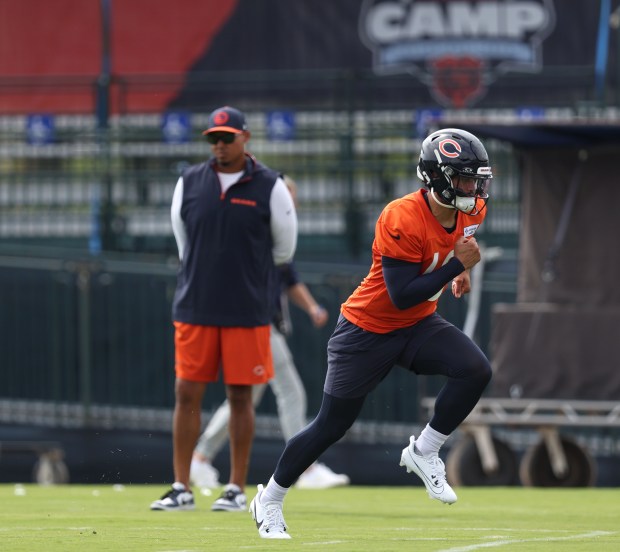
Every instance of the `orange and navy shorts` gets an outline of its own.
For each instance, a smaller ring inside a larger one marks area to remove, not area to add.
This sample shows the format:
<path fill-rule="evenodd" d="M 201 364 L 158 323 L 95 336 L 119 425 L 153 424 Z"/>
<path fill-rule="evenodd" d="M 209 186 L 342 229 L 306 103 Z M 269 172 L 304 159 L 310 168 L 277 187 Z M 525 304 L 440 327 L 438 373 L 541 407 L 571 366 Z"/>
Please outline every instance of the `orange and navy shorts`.
<path fill-rule="evenodd" d="M 270 343 L 270 325 L 247 328 L 243 327 L 225 327 L 196 325 L 175 321 L 175 370 L 177 378 L 193 381 L 208 383 L 217 381 L 220 365 L 222 369 L 224 383 L 228 385 L 255 385 L 264 383 L 273 378 L 273 367 Z"/>

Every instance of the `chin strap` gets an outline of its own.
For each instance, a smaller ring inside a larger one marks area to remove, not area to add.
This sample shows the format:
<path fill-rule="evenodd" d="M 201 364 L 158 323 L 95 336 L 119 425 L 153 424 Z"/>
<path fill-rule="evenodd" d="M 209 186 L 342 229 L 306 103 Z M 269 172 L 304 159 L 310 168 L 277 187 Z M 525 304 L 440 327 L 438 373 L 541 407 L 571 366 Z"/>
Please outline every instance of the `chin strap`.
<path fill-rule="evenodd" d="M 430 190 L 430 194 L 435 203 L 440 206 L 449 209 L 455 209 L 466 214 L 470 214 L 474 209 L 476 205 L 475 198 L 473 204 L 459 205 L 459 200 L 468 200 L 473 198 L 461 198 L 459 197 L 455 198 L 454 203 L 447 204 L 438 199 L 432 188 Z"/>
<path fill-rule="evenodd" d="M 430 188 L 430 194 L 435 203 L 442 207 L 449 209 L 455 209 L 454 205 L 444 203 L 437 198 L 436 196 L 433 188 Z"/>

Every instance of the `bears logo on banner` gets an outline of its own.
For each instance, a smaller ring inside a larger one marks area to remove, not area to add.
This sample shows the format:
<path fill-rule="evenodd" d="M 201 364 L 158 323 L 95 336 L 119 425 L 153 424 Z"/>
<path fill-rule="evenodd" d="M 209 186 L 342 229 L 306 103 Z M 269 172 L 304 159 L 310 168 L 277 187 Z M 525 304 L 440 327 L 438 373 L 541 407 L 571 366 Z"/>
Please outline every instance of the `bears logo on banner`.
<path fill-rule="evenodd" d="M 459 108 L 470 106 L 485 94 L 488 88 L 500 74 L 511 71 L 536 72 L 542 70 L 541 45 L 555 26 L 555 13 L 552 0 L 478 1 L 445 0 L 441 2 L 413 0 L 406 2 L 394 0 L 365 0 L 361 8 L 359 29 L 362 41 L 373 53 L 373 69 L 379 74 L 411 73 L 427 85 L 434 97 L 441 105 Z"/>

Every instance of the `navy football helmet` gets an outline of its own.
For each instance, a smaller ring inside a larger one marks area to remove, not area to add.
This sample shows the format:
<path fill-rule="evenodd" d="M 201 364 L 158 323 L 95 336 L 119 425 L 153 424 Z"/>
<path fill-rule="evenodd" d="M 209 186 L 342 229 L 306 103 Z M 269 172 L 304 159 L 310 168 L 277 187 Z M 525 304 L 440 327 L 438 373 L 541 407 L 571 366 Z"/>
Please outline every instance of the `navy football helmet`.
<path fill-rule="evenodd" d="M 481 141 L 474 135 L 466 131 L 453 128 L 447 128 L 431 133 L 423 142 L 416 174 L 424 183 L 436 200 L 447 207 L 453 208 L 470 215 L 475 215 L 483 210 L 489 198 L 488 189 L 492 174 L 487 153 Z M 465 177 L 474 181 L 475 187 L 473 193 L 466 193 L 457 186 L 458 177 Z"/>

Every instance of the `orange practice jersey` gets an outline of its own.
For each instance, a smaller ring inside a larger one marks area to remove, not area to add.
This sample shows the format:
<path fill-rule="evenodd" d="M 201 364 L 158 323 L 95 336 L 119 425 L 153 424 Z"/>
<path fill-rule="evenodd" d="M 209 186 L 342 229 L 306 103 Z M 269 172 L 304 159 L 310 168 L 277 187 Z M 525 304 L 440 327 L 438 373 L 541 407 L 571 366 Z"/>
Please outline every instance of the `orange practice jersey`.
<path fill-rule="evenodd" d="M 407 327 L 432 314 L 437 309 L 437 302 L 443 290 L 421 303 L 401 311 L 391 302 L 382 273 L 381 257 L 384 256 L 414 263 L 421 263 L 421 273 L 428 273 L 441 267 L 454 256 L 454 244 L 460 236 L 472 236 L 486 215 L 486 209 L 474 217 L 458 212 L 456 227 L 450 234 L 442 227 L 432 213 L 424 198 L 425 190 L 419 190 L 389 203 L 382 212 L 376 224 L 375 237 L 372 248 L 372 265 L 367 276 L 342 306 L 342 314 L 351 322 L 368 331 L 379 333 L 385 333 L 401 328 Z"/>

